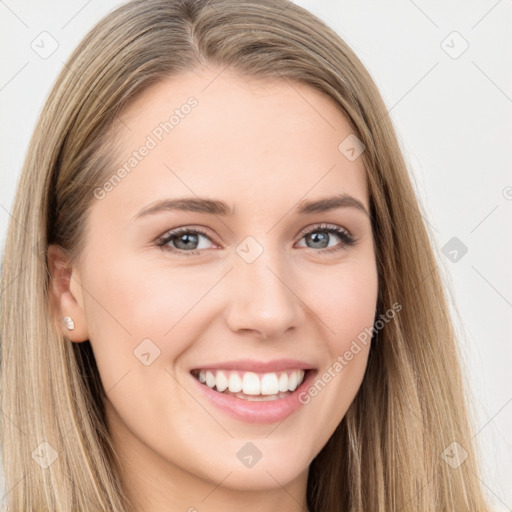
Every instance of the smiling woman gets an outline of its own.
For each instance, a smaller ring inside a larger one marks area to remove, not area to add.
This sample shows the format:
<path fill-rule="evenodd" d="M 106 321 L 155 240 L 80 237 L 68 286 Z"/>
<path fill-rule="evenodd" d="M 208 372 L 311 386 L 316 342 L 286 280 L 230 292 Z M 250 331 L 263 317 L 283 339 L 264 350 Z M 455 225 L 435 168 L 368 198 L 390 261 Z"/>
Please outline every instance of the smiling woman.
<path fill-rule="evenodd" d="M 93 28 L 70 58 L 47 101 L 32 140 L 14 202 L 13 219 L 24 219 L 27 232 L 14 220 L 9 226 L 2 275 L 1 438 L 7 510 L 210 511 L 377 511 L 488 510 L 481 492 L 453 330 L 427 231 L 387 111 L 368 72 L 338 35 L 307 11 L 283 0 L 136 0 L 119 7 Z"/>

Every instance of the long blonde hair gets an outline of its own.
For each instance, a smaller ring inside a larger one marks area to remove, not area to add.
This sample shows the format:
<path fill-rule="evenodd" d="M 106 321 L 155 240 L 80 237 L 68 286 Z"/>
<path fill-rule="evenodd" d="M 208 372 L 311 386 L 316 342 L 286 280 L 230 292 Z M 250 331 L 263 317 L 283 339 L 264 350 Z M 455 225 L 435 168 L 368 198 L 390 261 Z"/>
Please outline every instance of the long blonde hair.
<path fill-rule="evenodd" d="M 445 511 L 488 511 L 480 486 L 459 356 L 441 277 L 419 204 L 387 110 L 372 79 L 356 55 L 333 30 L 303 8 L 283 0 L 135 0 L 115 9 L 92 29 L 71 56 L 52 89 L 32 137 L 17 190 L 6 242 L 1 280 L 1 440 L 7 511 L 133 511 L 120 477 L 120 467 L 106 427 L 102 402 L 104 393 L 89 342 L 71 344 L 56 327 L 49 296 L 48 245 L 53 242 L 68 252 L 72 262 L 77 261 L 84 245 L 84 227 L 95 187 L 101 185 L 112 166 L 113 127 L 118 114 L 135 96 L 157 82 L 204 64 L 229 68 L 249 77 L 305 82 L 333 99 L 347 117 L 366 150 L 362 155 L 367 173 L 379 280 L 378 315 L 399 303 L 402 311 L 373 337 L 367 369 L 361 388 L 343 420 L 310 467 L 307 496 L 310 512 Z M 457 468 L 446 463 L 441 454 L 455 447 L 468 456 Z"/>

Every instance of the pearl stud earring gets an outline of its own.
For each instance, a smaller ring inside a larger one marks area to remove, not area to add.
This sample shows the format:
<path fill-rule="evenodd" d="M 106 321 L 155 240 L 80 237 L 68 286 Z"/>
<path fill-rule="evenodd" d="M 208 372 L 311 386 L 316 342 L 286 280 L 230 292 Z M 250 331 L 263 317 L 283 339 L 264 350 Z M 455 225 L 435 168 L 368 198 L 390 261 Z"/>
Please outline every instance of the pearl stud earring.
<path fill-rule="evenodd" d="M 66 328 L 70 331 L 72 331 L 74 328 L 75 327 L 74 322 L 71 317 L 67 316 L 63 318 L 63 322 Z"/>

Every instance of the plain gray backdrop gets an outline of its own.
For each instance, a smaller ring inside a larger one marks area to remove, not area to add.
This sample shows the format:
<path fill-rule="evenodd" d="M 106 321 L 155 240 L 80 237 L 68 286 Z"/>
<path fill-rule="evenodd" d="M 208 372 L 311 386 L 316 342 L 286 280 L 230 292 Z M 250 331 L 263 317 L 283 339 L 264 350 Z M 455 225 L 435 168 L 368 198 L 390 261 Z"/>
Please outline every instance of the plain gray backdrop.
<path fill-rule="evenodd" d="M 388 2 L 345 0 L 296 0 L 298 4 L 310 10 L 337 31 L 363 61 L 379 87 L 394 123 L 419 196 L 426 209 L 425 221 L 429 224 L 441 265 L 447 274 L 446 287 L 451 290 L 453 311 L 461 337 L 464 370 L 470 386 L 478 418 L 474 436 L 479 445 L 484 463 L 481 480 L 496 511 L 512 511 L 512 391 L 511 378 L 512 242 L 511 236 L 512 186 L 511 159 L 512 127 L 512 47 L 510 37 L 512 22 L 512 0 L 457 1 L 393 0 Z M 2 254 L 16 186 L 29 140 L 44 101 L 64 63 L 88 30 L 104 15 L 121 3 L 109 0 L 32 1 L 0 0 L 0 43 L 2 47 L 0 73 L 0 104 L 2 119 L 0 130 L 0 237 Z"/>

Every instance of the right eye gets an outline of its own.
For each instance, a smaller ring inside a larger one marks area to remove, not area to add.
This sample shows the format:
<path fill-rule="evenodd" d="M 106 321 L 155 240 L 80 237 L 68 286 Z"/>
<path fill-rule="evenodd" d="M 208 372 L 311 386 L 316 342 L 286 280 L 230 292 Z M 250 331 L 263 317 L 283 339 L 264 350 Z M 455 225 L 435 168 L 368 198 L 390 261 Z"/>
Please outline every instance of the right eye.
<path fill-rule="evenodd" d="M 201 238 L 208 240 L 210 240 L 208 236 L 203 232 L 194 228 L 179 228 L 169 232 L 161 238 L 159 240 L 157 244 L 160 247 L 165 250 L 188 256 L 199 254 L 199 250 L 205 249 L 206 247 L 200 243 Z"/>

